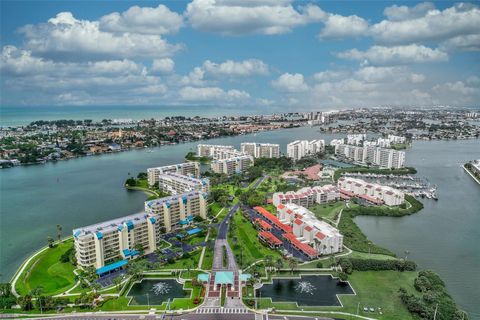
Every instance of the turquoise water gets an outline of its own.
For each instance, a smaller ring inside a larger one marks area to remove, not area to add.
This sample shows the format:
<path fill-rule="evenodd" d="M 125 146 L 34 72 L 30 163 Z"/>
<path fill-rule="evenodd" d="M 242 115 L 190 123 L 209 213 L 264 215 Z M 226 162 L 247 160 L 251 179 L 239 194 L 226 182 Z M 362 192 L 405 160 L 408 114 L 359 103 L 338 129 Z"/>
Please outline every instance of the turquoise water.
<path fill-rule="evenodd" d="M 226 115 L 245 115 L 266 113 L 266 111 L 257 107 L 231 107 L 205 106 L 118 106 L 47 106 L 40 106 L 36 107 L 26 106 L 20 106 L 14 107 L 2 106 L 0 109 L 0 126 L 12 126 L 25 125 L 36 120 L 52 120 L 67 119 L 80 120 L 89 119 L 99 121 L 106 119 L 132 119 L 136 120 L 156 118 L 156 119 L 168 116 L 197 116 L 214 117 Z M 286 111 L 282 109 L 269 108 L 268 113 L 281 112 Z"/>
<path fill-rule="evenodd" d="M 8 280 L 24 259 L 38 248 L 47 244 L 47 235 L 55 236 L 55 224 L 62 224 L 65 235 L 69 235 L 73 228 L 141 211 L 146 197 L 143 193 L 126 191 L 122 186 L 129 173 L 135 174 L 149 167 L 180 162 L 189 150 L 194 150 L 196 142 L 156 148 L 153 153 L 142 150 L 82 158 L 36 166 L 17 167 L 0 171 L 0 272 L 3 276 L 0 281 Z M 460 167 L 461 163 L 471 159 L 480 158 L 480 139 L 444 142 L 415 142 L 413 148 L 408 150 L 407 159 L 408 164 L 418 167 L 421 176 L 425 176 L 433 183 L 438 185 L 439 201 L 424 200 L 425 209 L 418 214 L 398 219 L 363 217 L 357 219 L 358 223 L 373 241 L 402 255 L 404 250 L 412 251 L 410 257 L 418 262 L 421 268 L 430 268 L 440 273 L 450 291 L 460 306 L 478 318 L 480 311 L 480 278 L 477 273 L 480 268 L 480 230 L 480 188 Z M 301 138 L 323 138 L 328 141 L 340 135 L 321 134 L 314 128 L 297 128 L 240 136 L 208 140 L 212 143 L 238 145 L 244 141 L 251 141 L 280 143 L 284 152 L 286 143 Z"/>

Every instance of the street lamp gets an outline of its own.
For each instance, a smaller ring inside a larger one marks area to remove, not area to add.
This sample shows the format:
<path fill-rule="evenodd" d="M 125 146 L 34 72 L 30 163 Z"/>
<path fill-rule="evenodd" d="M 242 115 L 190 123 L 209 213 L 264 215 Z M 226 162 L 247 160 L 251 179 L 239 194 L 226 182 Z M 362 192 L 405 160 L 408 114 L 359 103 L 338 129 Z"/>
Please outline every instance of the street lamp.
<path fill-rule="evenodd" d="M 150 308 L 149 298 L 149 294 L 147 293 L 146 292 L 147 302 L 148 308 Z"/>

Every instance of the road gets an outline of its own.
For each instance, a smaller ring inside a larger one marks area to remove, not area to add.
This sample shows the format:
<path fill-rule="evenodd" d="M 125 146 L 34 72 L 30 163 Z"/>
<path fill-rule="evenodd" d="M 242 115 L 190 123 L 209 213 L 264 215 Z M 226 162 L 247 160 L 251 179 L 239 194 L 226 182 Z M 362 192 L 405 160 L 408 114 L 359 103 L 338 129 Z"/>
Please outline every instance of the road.
<path fill-rule="evenodd" d="M 54 315 L 49 317 L 35 318 L 29 318 L 32 319 L 62 319 L 75 320 L 79 319 L 98 320 L 132 320 L 136 319 L 141 320 L 332 320 L 332 318 L 301 316 L 269 315 L 264 315 L 251 313 L 243 314 L 222 313 L 202 314 L 195 313 L 179 315 L 166 315 L 165 317 L 162 315 L 139 315 L 131 314 L 85 313 L 78 314 L 60 315 Z M 6 318 L 5 315 L 0 315 L 0 318 Z M 9 315 L 14 317 L 16 315 Z"/>

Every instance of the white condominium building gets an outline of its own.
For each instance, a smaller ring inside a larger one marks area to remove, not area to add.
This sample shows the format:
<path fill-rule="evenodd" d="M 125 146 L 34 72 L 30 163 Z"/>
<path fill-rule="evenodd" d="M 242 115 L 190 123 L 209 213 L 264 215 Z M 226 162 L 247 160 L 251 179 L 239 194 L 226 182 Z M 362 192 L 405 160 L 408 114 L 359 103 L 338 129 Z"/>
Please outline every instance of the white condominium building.
<path fill-rule="evenodd" d="M 347 144 L 352 145 L 361 145 L 364 140 L 366 140 L 367 136 L 366 134 L 349 134 L 351 135 L 347 135 Z"/>
<path fill-rule="evenodd" d="M 359 163 L 370 164 L 376 165 L 382 168 L 402 168 L 405 164 L 405 152 L 396 150 L 377 147 L 373 145 L 360 146 L 356 146 L 344 144 L 337 144 L 335 147 L 335 154 L 341 156 Z"/>
<path fill-rule="evenodd" d="M 222 173 L 228 175 L 239 173 L 244 173 L 249 168 L 254 165 L 254 160 L 252 156 L 248 155 L 243 155 L 235 157 L 221 160 L 216 160 L 211 163 L 211 170 L 216 173 Z"/>
<path fill-rule="evenodd" d="M 401 144 L 406 143 L 406 137 L 393 135 L 388 135 L 387 139 L 393 144 Z"/>
<path fill-rule="evenodd" d="M 200 191 L 193 191 L 191 192 L 177 195 L 148 201 L 145 202 L 145 212 L 158 216 L 158 221 L 165 227 L 167 232 L 169 232 L 179 226 L 187 224 L 195 216 L 201 216 L 202 218 L 206 218 L 207 210 L 207 194 Z"/>
<path fill-rule="evenodd" d="M 287 156 L 295 160 L 299 160 L 304 157 L 309 155 L 313 155 L 324 150 L 325 146 L 324 140 L 314 140 L 310 141 L 306 140 L 297 140 L 288 144 L 287 145 Z"/>
<path fill-rule="evenodd" d="M 210 191 L 210 184 L 209 179 L 205 178 L 200 179 L 174 173 L 164 174 L 159 175 L 159 188 L 163 191 L 175 195 L 197 190 L 207 193 Z"/>
<path fill-rule="evenodd" d="M 153 214 L 139 213 L 121 218 L 111 220 L 73 230 L 74 242 L 76 257 L 79 265 L 83 267 L 94 266 L 97 270 L 97 274 L 102 274 L 109 271 L 109 265 L 113 269 L 125 264 L 128 259 L 134 258 L 139 255 L 139 249 L 143 250 L 146 255 L 156 250 L 156 245 L 160 238 L 160 232 L 162 223 L 157 215 Z"/>
<path fill-rule="evenodd" d="M 341 177 L 338 181 L 338 187 L 341 193 L 351 193 L 356 196 L 363 199 L 375 204 L 379 204 L 383 203 L 389 206 L 394 206 L 403 204 L 405 201 L 405 196 L 404 192 L 394 188 L 364 181 L 364 180 L 354 178 L 346 177 Z"/>
<path fill-rule="evenodd" d="M 188 162 L 184 163 L 151 168 L 147 168 L 148 181 L 149 185 L 153 186 L 158 183 L 159 179 L 159 175 L 164 174 L 173 173 L 190 176 L 198 177 L 200 173 L 199 164 L 196 162 Z"/>
<path fill-rule="evenodd" d="M 319 254 L 329 254 L 341 252 L 343 251 L 343 235 L 334 227 L 327 223 L 316 218 L 315 214 L 304 207 L 293 203 L 281 204 L 277 206 L 278 216 L 281 222 L 292 226 L 293 233 L 300 242 L 307 244 L 314 248 Z"/>
<path fill-rule="evenodd" d="M 224 145 L 217 145 L 201 144 L 197 144 L 197 155 L 204 157 L 209 157 L 215 160 L 225 159 L 241 155 L 241 153 L 232 146 Z"/>
<path fill-rule="evenodd" d="M 273 204 L 277 206 L 280 204 L 285 204 L 292 203 L 300 205 L 300 206 L 309 207 L 317 203 L 321 204 L 333 201 L 336 201 L 340 199 L 340 195 L 339 191 L 337 187 L 332 185 L 325 185 L 323 186 L 307 187 L 300 189 L 296 191 L 289 191 L 285 193 L 281 192 L 277 192 L 273 194 L 272 199 Z"/>
<path fill-rule="evenodd" d="M 252 156 L 255 158 L 278 158 L 280 155 L 280 148 L 279 144 L 261 143 L 250 143 L 246 142 L 241 144 L 241 152 Z"/>

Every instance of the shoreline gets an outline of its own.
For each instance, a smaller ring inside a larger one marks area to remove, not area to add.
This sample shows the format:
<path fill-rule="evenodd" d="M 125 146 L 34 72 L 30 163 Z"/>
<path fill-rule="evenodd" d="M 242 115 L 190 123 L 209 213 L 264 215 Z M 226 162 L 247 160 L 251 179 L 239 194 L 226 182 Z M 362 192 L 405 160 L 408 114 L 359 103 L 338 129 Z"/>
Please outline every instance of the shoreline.
<path fill-rule="evenodd" d="M 462 164 L 463 169 L 479 184 L 480 186 L 480 180 L 471 173 L 470 170 L 469 170 L 465 167 L 465 163 L 463 166 Z"/>

